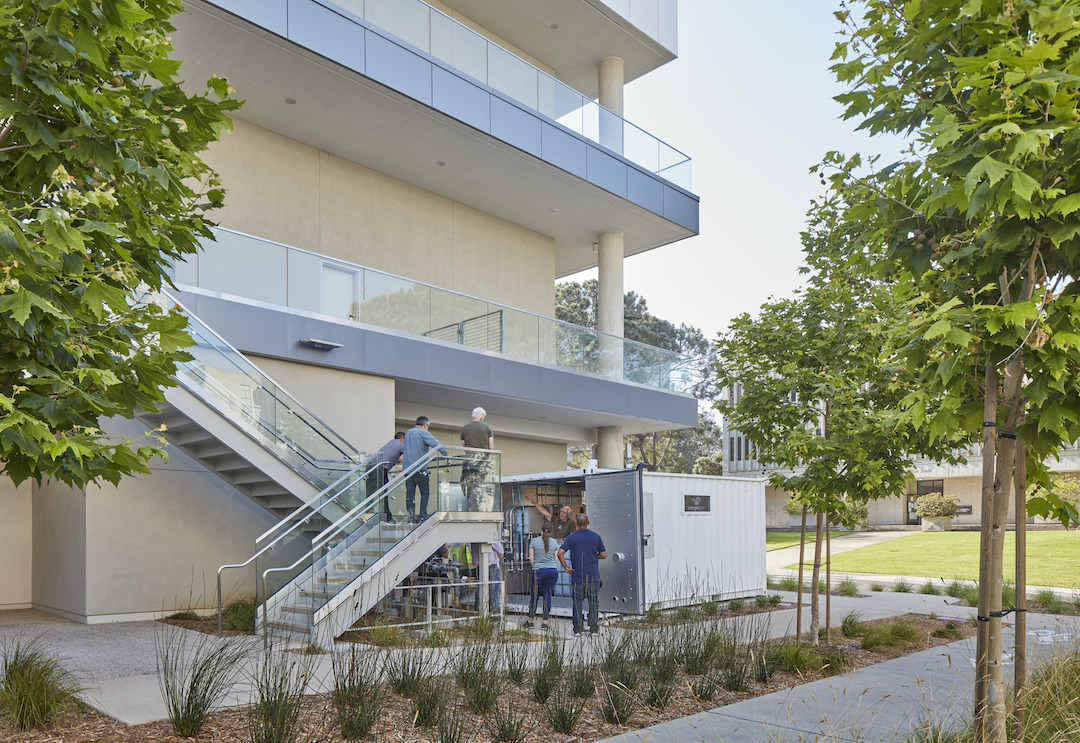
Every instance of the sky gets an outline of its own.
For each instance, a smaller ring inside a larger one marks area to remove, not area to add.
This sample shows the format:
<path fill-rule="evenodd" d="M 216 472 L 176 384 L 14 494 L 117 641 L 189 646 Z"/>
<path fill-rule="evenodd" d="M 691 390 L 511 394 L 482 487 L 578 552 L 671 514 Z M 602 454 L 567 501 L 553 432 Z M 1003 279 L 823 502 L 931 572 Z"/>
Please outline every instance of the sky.
<path fill-rule="evenodd" d="M 698 327 L 710 338 L 726 328 L 731 319 L 745 312 L 753 314 L 769 297 L 788 297 L 800 284 L 801 246 L 799 236 L 810 200 L 825 191 L 809 170 L 827 151 L 887 153 L 886 163 L 896 159 L 902 143 L 854 132 L 857 122 L 841 120 L 842 106 L 831 99 L 843 90 L 828 70 L 839 26 L 832 13 L 839 7 L 836 0 L 679 0 L 679 59 L 625 86 L 625 118 L 692 157 L 692 191 L 700 197 L 700 235 L 625 260 L 625 287 L 644 297 L 653 316 Z M 578 281 L 596 276 L 595 270 L 567 277 Z"/>

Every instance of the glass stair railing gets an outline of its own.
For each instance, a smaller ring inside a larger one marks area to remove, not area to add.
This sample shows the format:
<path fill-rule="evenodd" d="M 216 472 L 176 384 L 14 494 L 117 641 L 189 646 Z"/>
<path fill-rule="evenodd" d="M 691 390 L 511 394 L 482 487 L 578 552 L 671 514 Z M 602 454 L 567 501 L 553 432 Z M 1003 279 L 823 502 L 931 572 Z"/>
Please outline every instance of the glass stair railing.
<path fill-rule="evenodd" d="M 178 306 L 188 319 L 188 331 L 195 343 L 188 351 L 194 358 L 178 365 L 176 377 L 183 387 L 201 399 L 296 472 L 321 490 L 361 465 L 364 456 L 303 406 L 220 336 L 165 291 L 158 295 L 158 301 L 166 307 Z"/>
<path fill-rule="evenodd" d="M 321 609 L 334 602 L 347 588 L 352 596 L 359 578 L 369 601 L 348 602 L 356 613 L 339 625 L 342 632 L 363 614 L 363 606 L 379 599 L 395 588 L 398 580 L 379 575 L 387 557 L 413 533 L 431 523 L 422 517 L 438 513 L 478 513 L 500 517 L 499 496 L 501 465 L 499 452 L 446 447 L 448 455 L 433 451 L 374 492 L 312 540 L 297 530 L 290 535 L 288 549 L 256 560 L 263 634 L 281 631 L 310 636 Z M 283 555 L 305 552 L 291 563 L 284 564 Z M 423 502 L 420 479 L 426 483 L 429 494 L 428 503 Z M 412 509 L 408 505 L 409 480 L 414 481 Z M 417 565 L 430 555 L 415 555 Z"/>

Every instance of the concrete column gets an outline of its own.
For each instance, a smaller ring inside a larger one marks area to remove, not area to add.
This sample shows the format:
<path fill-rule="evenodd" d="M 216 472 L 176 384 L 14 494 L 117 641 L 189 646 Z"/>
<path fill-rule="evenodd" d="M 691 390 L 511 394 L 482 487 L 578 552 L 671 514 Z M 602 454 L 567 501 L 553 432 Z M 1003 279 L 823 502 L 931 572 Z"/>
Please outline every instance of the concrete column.
<path fill-rule="evenodd" d="M 623 127 L 624 105 L 624 63 L 621 57 L 608 57 L 601 60 L 598 70 L 598 101 L 601 106 L 599 127 L 600 135 L 600 144 L 618 153 L 623 155 L 624 143 Z"/>
<path fill-rule="evenodd" d="M 602 468 L 622 469 L 625 465 L 625 451 L 622 427 L 616 426 L 606 426 L 597 428 L 598 449 L 597 456 L 597 465 Z"/>
<path fill-rule="evenodd" d="M 598 235 L 598 329 L 607 335 L 601 337 L 601 351 L 600 370 L 602 375 L 619 380 L 623 380 L 623 346 L 621 340 L 624 334 L 624 275 L 623 270 L 624 248 L 624 234 L 618 231 L 607 231 Z M 625 465 L 622 427 L 610 426 L 598 428 L 597 460 L 600 467 L 620 469 Z"/>

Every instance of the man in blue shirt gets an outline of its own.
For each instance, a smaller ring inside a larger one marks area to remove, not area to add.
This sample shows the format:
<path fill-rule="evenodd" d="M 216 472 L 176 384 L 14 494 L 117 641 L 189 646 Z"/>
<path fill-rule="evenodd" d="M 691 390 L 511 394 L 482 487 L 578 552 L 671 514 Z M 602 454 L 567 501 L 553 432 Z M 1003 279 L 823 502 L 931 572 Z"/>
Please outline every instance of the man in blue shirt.
<path fill-rule="evenodd" d="M 583 624 L 582 607 L 583 602 L 587 597 L 589 604 L 589 615 L 590 635 L 599 635 L 598 612 L 598 605 L 600 581 L 599 560 L 606 558 L 606 549 L 599 535 L 588 529 L 589 519 L 585 514 L 578 514 L 577 519 L 577 530 L 566 537 L 557 553 L 557 557 L 563 568 L 570 574 L 573 604 L 573 631 L 575 636 L 580 636 Z M 567 566 L 565 555 L 570 552 L 573 568 Z"/>
<path fill-rule="evenodd" d="M 382 457 L 382 461 L 375 469 L 369 485 L 368 495 L 372 494 L 388 483 L 390 470 L 401 461 L 404 447 L 405 433 L 398 431 L 394 438 L 381 448 L 378 453 Z M 389 522 L 394 521 L 391 511 L 390 496 L 384 498 L 384 506 L 385 520 Z"/>
<path fill-rule="evenodd" d="M 438 439 L 429 433 L 430 421 L 426 416 L 417 417 L 416 426 L 406 431 L 402 455 L 402 466 L 404 471 L 424 457 L 430 449 L 438 449 L 442 455 L 447 456 L 448 452 Z M 428 513 L 427 509 L 430 489 L 429 473 L 426 468 L 411 475 L 406 481 L 406 506 L 411 522 L 421 521 L 427 517 Z M 420 517 L 416 516 L 414 496 L 418 486 L 421 494 Z"/>

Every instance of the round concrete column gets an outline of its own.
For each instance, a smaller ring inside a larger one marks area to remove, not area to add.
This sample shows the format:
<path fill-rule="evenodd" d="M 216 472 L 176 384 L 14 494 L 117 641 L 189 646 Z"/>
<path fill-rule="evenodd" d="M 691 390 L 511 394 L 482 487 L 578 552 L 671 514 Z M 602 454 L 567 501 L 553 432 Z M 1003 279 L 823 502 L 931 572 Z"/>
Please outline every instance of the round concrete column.
<path fill-rule="evenodd" d="M 623 59 L 616 57 L 608 57 L 601 60 L 598 71 L 599 93 L 599 104 L 620 116 L 624 116 L 624 64 Z"/>
<path fill-rule="evenodd" d="M 605 231 L 598 236 L 597 244 L 598 256 L 598 306 L 597 310 L 598 327 L 600 331 L 621 337 L 623 333 L 624 301 L 624 234 L 619 231 Z"/>
<path fill-rule="evenodd" d="M 621 155 L 624 154 L 623 114 L 624 108 L 624 64 L 622 59 L 617 57 L 609 57 L 601 60 L 598 70 L 599 95 L 597 100 L 604 108 L 600 110 L 600 119 L 599 126 L 600 144 Z"/>
<path fill-rule="evenodd" d="M 622 469 L 625 465 L 625 451 L 622 428 L 617 426 L 608 426 L 604 427 L 598 427 L 597 432 L 598 443 L 597 450 L 597 463 L 600 468 Z"/>

